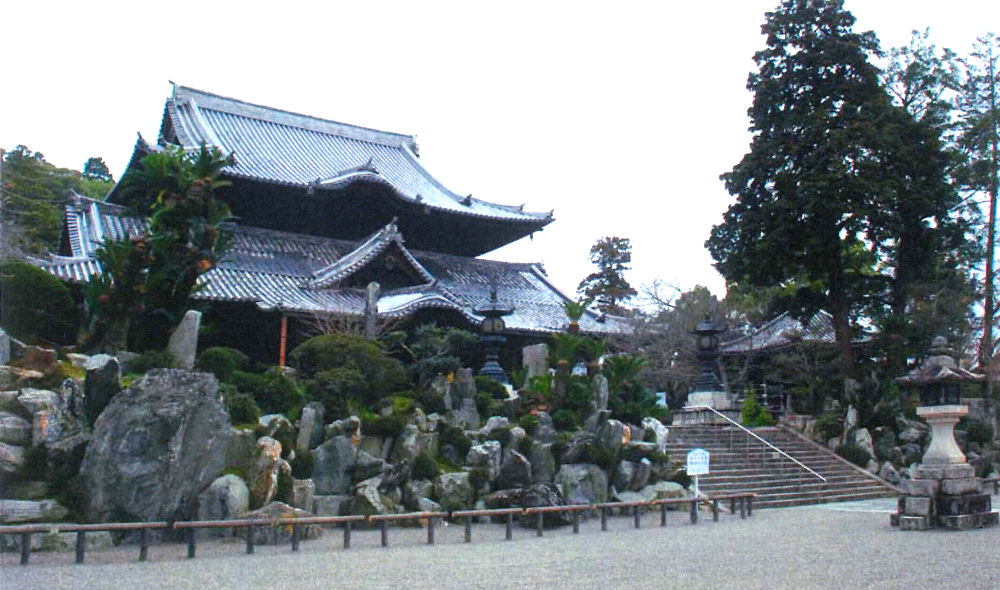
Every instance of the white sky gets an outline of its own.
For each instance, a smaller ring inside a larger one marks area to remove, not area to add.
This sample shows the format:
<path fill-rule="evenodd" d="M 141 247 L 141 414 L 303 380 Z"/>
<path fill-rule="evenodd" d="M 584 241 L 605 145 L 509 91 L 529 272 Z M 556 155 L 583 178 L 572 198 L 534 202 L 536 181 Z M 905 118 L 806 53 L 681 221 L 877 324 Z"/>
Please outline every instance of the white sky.
<path fill-rule="evenodd" d="M 458 193 L 543 212 L 555 208 L 556 221 L 530 241 L 526 238 L 488 255 L 499 260 L 543 262 L 556 284 L 572 296 L 579 281 L 594 269 L 587 258 L 590 246 L 603 236 L 628 237 L 633 243 L 633 269 L 627 277 L 636 288 L 657 278 L 689 288 L 702 283 L 722 297 L 725 287 L 702 244 L 732 200 L 717 177 L 737 163 L 749 146 L 746 112 L 752 97 L 744 88 L 753 53 L 765 44 L 758 28 L 779 0 L 697 2 L 313 2 L 38 2 L 6 2 L 0 13 L 4 58 L 0 73 L 0 147 L 29 146 L 57 165 L 80 169 L 88 156 L 103 156 L 116 178 L 122 174 L 139 130 L 150 142 L 156 139 L 169 81 L 273 107 L 389 131 L 418 135 L 422 162 L 447 186 Z M 858 20 L 856 30 L 875 30 L 884 48 L 907 44 L 911 30 L 931 26 L 932 41 L 965 54 L 974 38 L 1000 28 L 1000 2 L 985 0 L 926 1 L 846 0 Z"/>

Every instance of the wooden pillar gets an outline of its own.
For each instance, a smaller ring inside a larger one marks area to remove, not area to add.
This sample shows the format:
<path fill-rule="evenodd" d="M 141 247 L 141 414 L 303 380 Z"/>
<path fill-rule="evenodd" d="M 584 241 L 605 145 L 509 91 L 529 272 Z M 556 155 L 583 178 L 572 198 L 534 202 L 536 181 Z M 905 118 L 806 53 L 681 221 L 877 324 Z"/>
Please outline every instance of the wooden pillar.
<path fill-rule="evenodd" d="M 284 367 L 286 363 L 287 332 L 287 315 L 282 312 L 280 323 L 279 359 L 278 366 Z"/>

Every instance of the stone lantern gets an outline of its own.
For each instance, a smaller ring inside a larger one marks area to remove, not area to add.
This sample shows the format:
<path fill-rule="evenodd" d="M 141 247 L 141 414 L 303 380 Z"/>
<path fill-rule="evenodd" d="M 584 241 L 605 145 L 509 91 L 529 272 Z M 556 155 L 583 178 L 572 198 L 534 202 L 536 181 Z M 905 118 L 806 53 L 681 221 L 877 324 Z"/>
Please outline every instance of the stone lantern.
<path fill-rule="evenodd" d="M 503 305 L 498 301 L 496 287 L 492 286 L 490 292 L 490 298 L 487 304 L 475 310 L 476 314 L 483 316 L 480 326 L 480 342 L 484 346 L 486 359 L 484 364 L 479 371 L 479 375 L 487 376 L 503 384 L 509 384 L 508 377 L 498 362 L 500 351 L 507 340 L 503 334 L 505 327 L 504 316 L 512 314 L 515 309 L 511 306 Z"/>
<path fill-rule="evenodd" d="M 702 423 L 714 423 L 722 419 L 707 411 L 697 409 L 701 407 L 709 407 L 724 413 L 732 413 L 735 419 L 735 411 L 718 373 L 719 343 L 719 336 L 724 330 L 707 315 L 705 319 L 690 333 L 695 337 L 697 350 L 696 357 L 700 367 L 699 377 L 690 392 L 684 409 L 677 413 L 674 420 L 675 424 Z"/>
<path fill-rule="evenodd" d="M 968 406 L 960 404 L 961 385 L 968 383 L 985 384 L 985 377 L 968 371 L 959 367 L 944 337 L 935 337 L 925 363 L 897 381 L 911 394 L 919 394 L 922 405 L 917 408 L 917 414 L 931 426 L 931 442 L 919 465 L 912 472 L 912 478 L 900 484 L 906 494 L 900 498 L 898 513 L 891 516 L 891 524 L 898 525 L 904 530 L 922 530 L 937 526 L 952 529 L 965 529 L 996 525 L 998 521 L 998 513 L 991 510 L 990 495 L 981 493 L 982 485 L 954 438 L 954 425 L 968 413 Z"/>

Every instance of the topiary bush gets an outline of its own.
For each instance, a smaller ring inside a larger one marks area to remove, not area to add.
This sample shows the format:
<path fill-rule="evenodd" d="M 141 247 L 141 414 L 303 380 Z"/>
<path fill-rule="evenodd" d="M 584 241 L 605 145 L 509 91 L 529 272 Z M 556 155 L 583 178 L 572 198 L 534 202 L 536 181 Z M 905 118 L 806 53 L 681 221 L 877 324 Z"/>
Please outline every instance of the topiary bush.
<path fill-rule="evenodd" d="M 434 459 L 426 453 L 422 453 L 415 458 L 411 475 L 413 480 L 434 480 L 440 474 L 440 470 Z"/>
<path fill-rule="evenodd" d="M 225 383 L 231 383 L 235 371 L 246 371 L 249 367 L 249 358 L 239 350 L 225 347 L 212 347 L 206 349 L 199 354 L 195 366 L 197 370 L 214 374 L 219 381 Z"/>
<path fill-rule="evenodd" d="M 473 444 L 472 439 L 465 435 L 464 431 L 460 428 L 446 424 L 442 424 L 440 434 L 440 442 L 442 446 L 449 444 L 454 448 L 458 457 L 463 458 L 467 455 Z"/>
<path fill-rule="evenodd" d="M 292 477 L 296 479 L 307 479 L 312 477 L 314 470 L 314 465 L 313 456 L 311 451 L 300 452 L 296 452 L 295 459 L 290 462 Z"/>
<path fill-rule="evenodd" d="M 777 423 L 766 407 L 760 404 L 757 395 L 752 392 L 745 397 L 741 414 L 741 423 L 748 428 L 771 426 Z"/>
<path fill-rule="evenodd" d="M 469 482 L 477 498 L 479 493 L 490 481 L 488 468 L 483 467 L 474 467 L 469 472 Z"/>
<path fill-rule="evenodd" d="M 144 374 L 154 369 L 163 368 L 169 369 L 177 366 L 176 360 L 170 352 L 150 350 L 151 351 L 145 351 L 135 357 L 128 359 L 125 363 L 125 370 L 131 373 Z"/>
<path fill-rule="evenodd" d="M 872 458 L 870 454 L 864 449 L 859 446 L 852 444 L 840 444 L 835 450 L 836 454 L 856 465 L 860 467 L 867 467 Z"/>
<path fill-rule="evenodd" d="M 444 401 L 444 396 L 431 389 L 418 389 L 409 391 L 402 392 L 398 395 L 409 397 L 413 399 L 422 407 L 426 414 L 436 413 L 443 414 L 447 411 Z"/>
<path fill-rule="evenodd" d="M 529 458 L 534 446 L 534 440 L 529 436 L 524 436 L 518 440 L 516 447 L 517 452 L 525 456 Z"/>
<path fill-rule="evenodd" d="M 491 405 L 492 399 L 489 393 L 484 391 L 480 391 L 475 394 L 475 403 L 478 414 L 484 418 L 490 416 Z"/>
<path fill-rule="evenodd" d="M 558 410 L 552 414 L 553 426 L 559 431 L 571 431 L 577 429 L 577 419 L 575 413 L 568 409 L 563 408 Z"/>
<path fill-rule="evenodd" d="M 504 449 L 509 445 L 511 437 L 511 431 L 510 427 L 498 427 L 490 431 L 487 435 L 487 440 L 495 440 L 499 442 Z"/>
<path fill-rule="evenodd" d="M 60 344 L 75 344 L 79 322 L 79 311 L 67 287 L 56 277 L 30 264 L 11 259 L 0 262 L 0 324 L 6 332 L 15 338 L 31 344 L 40 339 Z"/>
<path fill-rule="evenodd" d="M 988 444 L 993 440 L 994 434 L 993 426 L 978 420 L 969 420 L 966 429 L 968 436 L 968 443 Z"/>
<path fill-rule="evenodd" d="M 305 394 L 293 379 L 276 367 L 263 374 L 250 373 L 236 370 L 233 374 L 232 381 L 239 391 L 251 395 L 263 413 L 268 414 L 283 414 L 287 416 L 291 416 L 297 413 L 305 403 Z"/>
<path fill-rule="evenodd" d="M 299 373 L 303 379 L 312 380 L 322 372 L 340 369 L 336 381 L 344 381 L 350 370 L 351 386 L 357 389 L 344 392 L 355 397 L 368 407 L 375 407 L 378 401 L 394 392 L 403 389 L 407 380 L 406 370 L 399 361 L 387 355 L 382 346 L 378 343 L 353 334 L 329 334 L 311 338 L 293 350 L 289 357 L 290 363 Z"/>
<path fill-rule="evenodd" d="M 611 469 L 615 462 L 615 453 L 611 449 L 595 444 L 589 444 L 584 447 L 582 457 L 583 462 L 595 465 L 607 471 Z"/>
<path fill-rule="evenodd" d="M 405 428 L 405 423 L 402 417 L 394 415 L 386 416 L 385 417 L 371 414 L 362 417 L 362 423 L 361 430 L 363 434 L 373 436 L 385 438 L 399 436 Z"/>
<path fill-rule="evenodd" d="M 223 391 L 223 395 L 230 417 L 231 424 L 235 425 L 246 424 L 256 424 L 262 414 L 260 409 L 252 396 L 245 393 L 241 393 L 232 385 L 225 384 L 219 389 Z"/>
<path fill-rule="evenodd" d="M 540 419 L 536 415 L 526 414 L 519 419 L 519 426 L 526 431 L 526 433 L 530 435 L 540 424 Z"/>
<path fill-rule="evenodd" d="M 839 435 L 843 432 L 844 424 L 843 418 L 829 412 L 817 416 L 815 427 L 815 432 L 820 438 L 824 442 Z"/>
<path fill-rule="evenodd" d="M 505 386 L 493 379 L 482 375 L 479 375 L 474 378 L 477 392 L 486 393 L 493 399 L 506 399 L 509 397 Z"/>

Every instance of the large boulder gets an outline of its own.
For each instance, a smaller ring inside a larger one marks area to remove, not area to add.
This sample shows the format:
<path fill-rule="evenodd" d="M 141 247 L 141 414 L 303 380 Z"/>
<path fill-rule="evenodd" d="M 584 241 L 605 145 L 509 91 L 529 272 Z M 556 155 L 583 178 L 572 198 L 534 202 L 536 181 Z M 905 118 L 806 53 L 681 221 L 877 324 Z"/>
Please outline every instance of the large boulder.
<path fill-rule="evenodd" d="M 500 471 L 502 450 L 501 445 L 498 441 L 493 440 L 489 440 L 481 444 L 473 446 L 469 450 L 465 459 L 465 463 L 469 466 L 474 467 L 481 467 L 487 469 L 491 481 L 497 477 Z"/>
<path fill-rule="evenodd" d="M 60 396 L 56 393 L 52 391 L 32 388 L 22 388 L 20 393 L 17 398 L 17 402 L 22 406 L 23 410 L 28 416 L 33 417 L 38 411 L 53 411 L 62 408 L 62 401 Z"/>
<path fill-rule="evenodd" d="M 89 491 L 88 518 L 95 522 L 109 522 L 182 519 L 190 517 L 191 505 L 197 494 L 210 484 L 224 467 L 226 446 L 230 430 L 229 416 L 218 395 L 218 384 L 214 375 L 173 369 L 153 369 L 125 391 L 114 397 L 98 418 L 80 470 Z"/>
<path fill-rule="evenodd" d="M 473 430 L 479 427 L 480 418 L 474 398 L 470 397 L 454 401 L 454 408 L 452 412 L 452 421 L 455 426 L 468 430 Z"/>
<path fill-rule="evenodd" d="M 32 439 L 32 424 L 18 415 L 6 412 L 0 411 L 0 442 L 12 445 L 23 446 L 31 443 Z"/>
<path fill-rule="evenodd" d="M 443 473 L 435 481 L 434 488 L 435 494 L 442 509 L 447 511 L 471 509 L 473 501 L 473 491 L 468 472 Z"/>
<path fill-rule="evenodd" d="M 538 412 L 537 415 L 539 422 L 532 433 L 529 433 L 537 443 L 551 443 L 555 442 L 557 433 L 550 415 L 548 412 Z"/>
<path fill-rule="evenodd" d="M 590 504 L 606 502 L 608 497 L 608 478 L 604 471 L 595 465 L 587 464 L 563 464 L 555 477 L 555 483 L 568 504 Z"/>
<path fill-rule="evenodd" d="M 532 481 L 532 476 L 531 463 L 525 456 L 518 452 L 511 450 L 501 467 L 500 471 L 495 483 L 495 489 L 504 489 L 519 488 L 531 485 Z"/>
<path fill-rule="evenodd" d="M 88 424 L 93 425 L 101 413 L 120 389 L 121 369 L 119 362 L 116 358 L 105 354 L 100 354 L 89 357 L 84 366 L 86 373 L 84 384 L 84 407 Z"/>
<path fill-rule="evenodd" d="M 318 446 L 323 442 L 324 436 L 323 419 L 325 411 L 324 404 L 317 402 L 309 402 L 302 410 L 296 442 L 296 451 L 301 454 Z"/>
<path fill-rule="evenodd" d="M 199 310 L 187 310 L 178 325 L 168 339 L 167 350 L 172 356 L 179 367 L 190 371 L 195 364 L 199 332 L 202 314 Z"/>
<path fill-rule="evenodd" d="M 360 483 L 356 486 L 354 494 L 347 502 L 342 509 L 346 515 L 362 515 L 366 516 L 387 514 L 391 514 L 397 511 L 398 504 L 391 494 L 383 493 L 383 483 L 380 477 L 375 477 Z"/>
<path fill-rule="evenodd" d="M 632 491 L 636 492 L 645 487 L 649 480 L 651 472 L 651 465 L 648 460 L 644 459 L 638 462 L 624 461 L 620 461 L 615 467 L 612 478 L 612 483 L 616 489 L 624 491 Z"/>
<path fill-rule="evenodd" d="M 273 501 L 257 510 L 248 512 L 243 517 L 249 519 L 260 519 L 275 520 L 283 518 L 300 518 L 313 516 L 312 514 L 278 501 Z M 288 543 L 292 536 L 293 526 L 289 525 L 264 525 L 252 527 L 255 543 L 260 545 L 269 544 L 276 545 Z M 311 540 L 321 538 L 323 531 L 319 525 L 299 525 L 299 540 Z M 236 536 L 245 537 L 247 527 L 238 527 Z"/>
<path fill-rule="evenodd" d="M 484 504 L 487 509 L 522 508 L 557 506 L 564 505 L 565 501 L 559 489 L 554 484 L 536 484 L 526 487 L 503 490 L 491 493 L 484 498 Z M 543 525 L 554 526 L 568 523 L 570 517 L 568 513 L 547 513 L 543 519 Z M 527 516 L 518 516 L 519 522 L 526 526 L 535 526 L 536 519 L 535 515 Z"/>
<path fill-rule="evenodd" d="M 647 432 L 651 430 L 654 434 L 656 447 L 659 452 L 664 452 L 668 437 L 668 428 L 661 422 L 657 419 L 652 417 L 645 417 L 642 422 L 642 426 Z"/>
<path fill-rule="evenodd" d="M 343 435 L 336 435 L 325 442 L 312 451 L 313 463 L 313 480 L 316 486 L 316 493 L 322 495 L 336 495 L 348 493 L 351 485 L 351 473 L 356 463 L 358 451 L 351 439 Z"/>
<path fill-rule="evenodd" d="M 615 452 L 630 440 L 630 432 L 627 426 L 623 423 L 617 420 L 606 420 L 597 426 L 597 441 L 599 445 Z"/>
<path fill-rule="evenodd" d="M 386 462 L 379 458 L 373 456 L 363 450 L 358 450 L 355 464 L 352 470 L 352 481 L 359 482 L 375 477 L 382 473 L 386 466 Z"/>
<path fill-rule="evenodd" d="M 313 498 L 313 513 L 317 516 L 339 516 L 343 514 L 341 508 L 351 497 L 347 495 L 315 495 Z"/>
<path fill-rule="evenodd" d="M 421 447 L 420 432 L 418 426 L 414 424 L 407 424 L 396 440 L 391 455 L 391 462 L 407 461 L 411 464 L 423 450 Z"/>
<path fill-rule="evenodd" d="M 405 507 L 409 510 L 419 510 L 420 500 L 429 498 L 433 495 L 434 483 L 429 480 L 415 480 L 411 479 L 404 483 L 402 487 L 402 496 Z"/>
<path fill-rule="evenodd" d="M 853 432 L 853 441 L 856 446 L 863 449 L 868 453 L 870 457 L 874 459 L 876 455 L 873 438 L 867 428 L 860 428 Z"/>
<path fill-rule="evenodd" d="M 23 446 L 0 443 L 0 474 L 12 475 L 18 473 L 24 465 L 26 460 L 25 450 Z"/>
<path fill-rule="evenodd" d="M 532 484 L 547 483 L 552 483 L 556 472 L 556 465 L 555 458 L 552 451 L 552 445 L 535 443 L 527 457 L 531 465 Z"/>
<path fill-rule="evenodd" d="M 255 433 L 251 430 L 232 427 L 225 451 L 225 469 L 241 469 L 248 470 L 252 464 L 255 446 L 256 446 Z"/>
<path fill-rule="evenodd" d="M 249 510 L 249 489 L 245 482 L 238 476 L 230 474 L 219 477 L 213 481 L 198 497 L 198 520 L 232 520 L 240 517 Z M 201 534 L 222 537 L 230 535 L 230 529 L 203 529 Z"/>
<path fill-rule="evenodd" d="M 281 458 L 282 448 L 281 443 L 271 437 L 263 436 L 257 442 L 249 475 L 250 497 L 251 504 L 255 506 L 261 506 L 265 505 L 273 500 L 277 491 L 278 481 L 282 472 L 290 477 L 291 471 L 289 463 Z"/>
<path fill-rule="evenodd" d="M 37 501 L 0 499 L 0 524 L 32 523 L 41 522 L 55 522 L 64 518 L 69 514 L 69 510 L 54 500 L 45 500 Z"/>
<path fill-rule="evenodd" d="M 293 479 L 291 498 L 291 505 L 296 508 L 312 513 L 315 494 L 315 483 L 310 479 Z"/>
<path fill-rule="evenodd" d="M 609 386 L 607 378 L 600 374 L 593 378 L 592 384 L 594 395 L 591 404 L 592 413 L 597 413 L 608 409 L 609 395 Z"/>
<path fill-rule="evenodd" d="M 324 432 L 323 441 L 328 440 L 336 436 L 345 436 L 353 440 L 358 440 L 362 437 L 361 428 L 361 422 L 358 417 L 353 415 L 346 418 L 333 422 L 325 427 Z"/>

